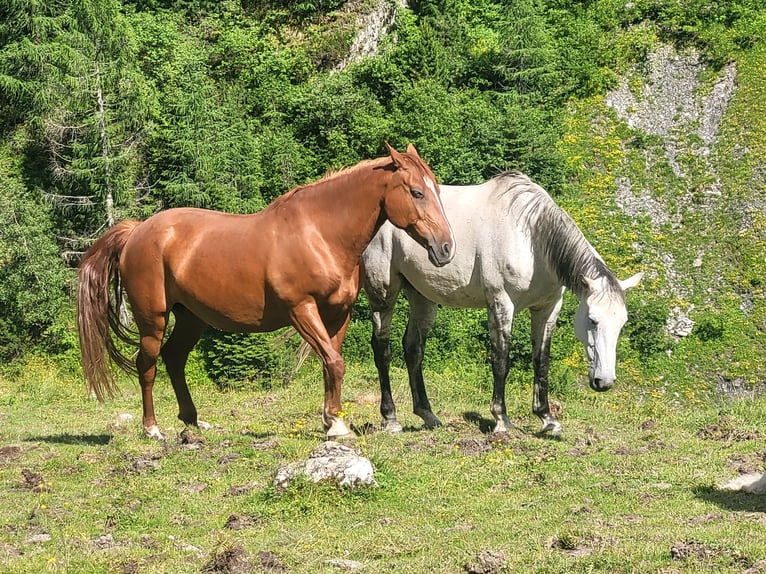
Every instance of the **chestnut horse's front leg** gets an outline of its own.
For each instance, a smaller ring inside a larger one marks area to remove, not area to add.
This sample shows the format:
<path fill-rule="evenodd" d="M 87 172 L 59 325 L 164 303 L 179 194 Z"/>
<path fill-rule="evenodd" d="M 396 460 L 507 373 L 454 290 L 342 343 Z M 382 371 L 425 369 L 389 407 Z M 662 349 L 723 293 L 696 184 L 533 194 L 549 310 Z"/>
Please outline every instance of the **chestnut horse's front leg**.
<path fill-rule="evenodd" d="M 344 315 L 337 328 L 331 328 L 331 335 L 322 320 L 315 302 L 311 301 L 300 304 L 291 310 L 292 324 L 318 355 L 323 363 L 323 369 L 325 392 L 324 405 L 322 419 L 329 440 L 336 440 L 355 436 L 347 427 L 341 415 L 341 393 L 342 381 L 345 374 L 345 364 L 340 352 L 341 346 L 350 321 L 350 310 Z"/>

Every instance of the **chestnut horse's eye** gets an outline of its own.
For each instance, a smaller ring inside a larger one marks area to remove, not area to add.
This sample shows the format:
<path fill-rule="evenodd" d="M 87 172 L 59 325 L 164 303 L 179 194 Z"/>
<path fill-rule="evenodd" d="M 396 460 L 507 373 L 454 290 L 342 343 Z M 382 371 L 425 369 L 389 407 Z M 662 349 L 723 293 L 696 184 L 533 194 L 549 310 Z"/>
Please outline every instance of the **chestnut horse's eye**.
<path fill-rule="evenodd" d="M 411 189 L 411 195 L 416 199 L 423 199 L 424 195 L 422 191 L 418 189 Z"/>

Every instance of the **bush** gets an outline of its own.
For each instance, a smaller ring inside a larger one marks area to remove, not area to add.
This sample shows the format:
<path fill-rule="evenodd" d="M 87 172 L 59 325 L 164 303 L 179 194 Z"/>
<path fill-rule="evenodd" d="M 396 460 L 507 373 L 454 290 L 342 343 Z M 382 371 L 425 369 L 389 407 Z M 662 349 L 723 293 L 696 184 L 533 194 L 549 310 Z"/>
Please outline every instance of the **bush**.
<path fill-rule="evenodd" d="M 669 313 L 668 307 L 664 302 L 655 300 L 641 301 L 631 299 L 628 303 L 629 320 L 625 327 L 625 333 L 629 338 L 632 349 L 636 351 L 641 358 L 648 358 L 669 348 L 670 341 L 665 329 Z"/>
<path fill-rule="evenodd" d="M 275 380 L 284 381 L 289 379 L 296 363 L 297 349 L 302 340 L 297 334 L 284 341 L 285 330 L 274 333 L 227 333 L 211 330 L 203 336 L 198 346 L 204 368 L 211 379 L 220 387 L 235 386 L 239 383 L 256 382 L 263 388 L 270 388 Z"/>

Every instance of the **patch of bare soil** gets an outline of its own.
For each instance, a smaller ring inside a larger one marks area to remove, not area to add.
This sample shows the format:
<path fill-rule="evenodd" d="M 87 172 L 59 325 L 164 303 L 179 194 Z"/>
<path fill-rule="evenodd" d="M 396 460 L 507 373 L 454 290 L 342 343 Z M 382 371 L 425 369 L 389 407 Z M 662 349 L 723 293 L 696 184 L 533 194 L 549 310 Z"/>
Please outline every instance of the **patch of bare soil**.
<path fill-rule="evenodd" d="M 22 453 L 21 447 L 17 445 L 7 445 L 0 448 L 0 464 L 14 461 L 20 457 Z"/>
<path fill-rule="evenodd" d="M 469 456 L 474 456 L 483 454 L 492 450 L 492 444 L 484 437 L 468 437 L 458 439 L 455 444 L 460 453 Z"/>
<path fill-rule="evenodd" d="M 574 536 L 566 535 L 551 538 L 548 543 L 549 548 L 561 551 L 572 557 L 582 557 L 590 555 L 595 551 L 606 546 L 611 546 L 617 543 L 617 539 L 610 537 L 601 537 L 596 535 L 584 536 Z"/>
<path fill-rule="evenodd" d="M 187 427 L 179 434 L 180 443 L 184 448 L 191 449 L 200 449 L 205 446 L 206 440 L 203 436 L 194 432 L 194 431 Z"/>
<path fill-rule="evenodd" d="M 737 552 L 693 541 L 681 541 L 671 545 L 670 554 L 672 559 L 681 561 L 694 560 L 702 562 L 708 562 L 723 559 L 728 561 L 733 565 L 738 564 L 744 566 L 751 562 L 747 558 Z"/>
<path fill-rule="evenodd" d="M 712 423 L 702 428 L 697 432 L 697 436 L 702 439 L 725 441 L 735 441 L 758 440 L 761 438 L 760 433 L 742 430 L 734 428 L 733 421 L 727 417 L 723 417 L 716 423 Z"/>
<path fill-rule="evenodd" d="M 507 562 L 507 555 L 502 551 L 489 549 L 485 549 L 478 554 L 476 562 L 467 563 L 463 566 L 463 570 L 469 574 L 498 574 Z"/>
<path fill-rule="evenodd" d="M 222 545 L 216 549 L 210 560 L 204 567 L 202 572 L 206 574 L 246 574 L 252 571 L 250 561 L 245 550 L 241 545 L 225 546 Z"/>
<path fill-rule="evenodd" d="M 733 454 L 727 457 L 726 463 L 728 467 L 732 468 L 741 474 L 746 474 L 762 472 L 766 463 L 766 451 L 761 452 L 755 452 L 748 454 Z"/>
<path fill-rule="evenodd" d="M 24 480 L 23 487 L 36 493 L 51 492 L 51 485 L 47 483 L 41 474 L 26 469 L 22 469 L 21 472 Z"/>
<path fill-rule="evenodd" d="M 244 485 L 235 485 L 231 487 L 225 492 L 224 496 L 239 496 L 246 495 L 257 489 L 262 487 L 258 482 L 251 482 Z"/>
<path fill-rule="evenodd" d="M 225 528 L 237 531 L 252 527 L 258 524 L 259 520 L 258 516 L 254 516 L 239 514 L 231 514 L 228 518 L 225 524 Z"/>
<path fill-rule="evenodd" d="M 287 572 L 287 567 L 283 565 L 279 559 L 274 553 L 267 551 L 260 551 L 258 554 L 261 570 L 268 573 L 278 573 Z"/>

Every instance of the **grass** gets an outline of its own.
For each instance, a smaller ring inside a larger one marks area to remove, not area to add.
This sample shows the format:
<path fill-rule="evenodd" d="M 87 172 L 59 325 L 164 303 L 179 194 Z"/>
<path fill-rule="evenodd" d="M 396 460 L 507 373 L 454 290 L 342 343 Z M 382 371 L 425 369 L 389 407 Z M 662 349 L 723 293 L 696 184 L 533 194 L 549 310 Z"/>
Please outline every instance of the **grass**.
<path fill-rule="evenodd" d="M 616 393 L 597 395 L 578 385 L 563 398 L 565 434 L 559 439 L 537 436 L 538 421 L 531 415 L 528 385 L 512 385 L 508 405 L 518 430 L 503 436 L 488 435 L 488 396 L 484 372 L 476 373 L 477 383 L 448 374 L 432 374 L 429 388 L 436 411 L 446 425 L 434 431 L 422 431 L 410 408 L 405 372 L 393 370 L 394 393 L 406 431 L 398 436 L 374 431 L 378 421 L 374 376 L 368 368 L 351 366 L 344 391 L 347 420 L 358 429 L 367 429 L 354 443 L 373 462 L 379 487 L 349 491 L 305 482 L 277 492 L 270 484 L 279 466 L 305 457 L 323 438 L 320 420 L 321 383 L 318 365 L 308 365 L 295 381 L 279 389 L 223 392 L 203 381 L 192 390 L 202 417 L 212 424 L 202 445 L 182 445 L 170 383 L 163 378 L 156 387 L 158 416 L 170 439 L 163 445 L 141 436 L 140 398 L 135 385 L 124 383 L 124 396 L 103 405 L 86 398 L 82 384 L 59 375 L 49 364 L 31 362 L 20 380 L 0 379 L 0 572 L 64 572 L 339 572 L 328 560 L 345 559 L 362 563 L 361 572 L 477 572 L 485 550 L 503 554 L 501 572 L 741 572 L 765 556 L 766 497 L 723 492 L 716 485 L 743 470 L 762 470 L 766 459 L 763 443 L 766 414 L 765 398 L 685 407 L 626 381 Z M 240 562 L 215 559 L 222 555 L 237 555 Z M 134 420 L 123 421 L 122 413 L 134 414 Z"/>

